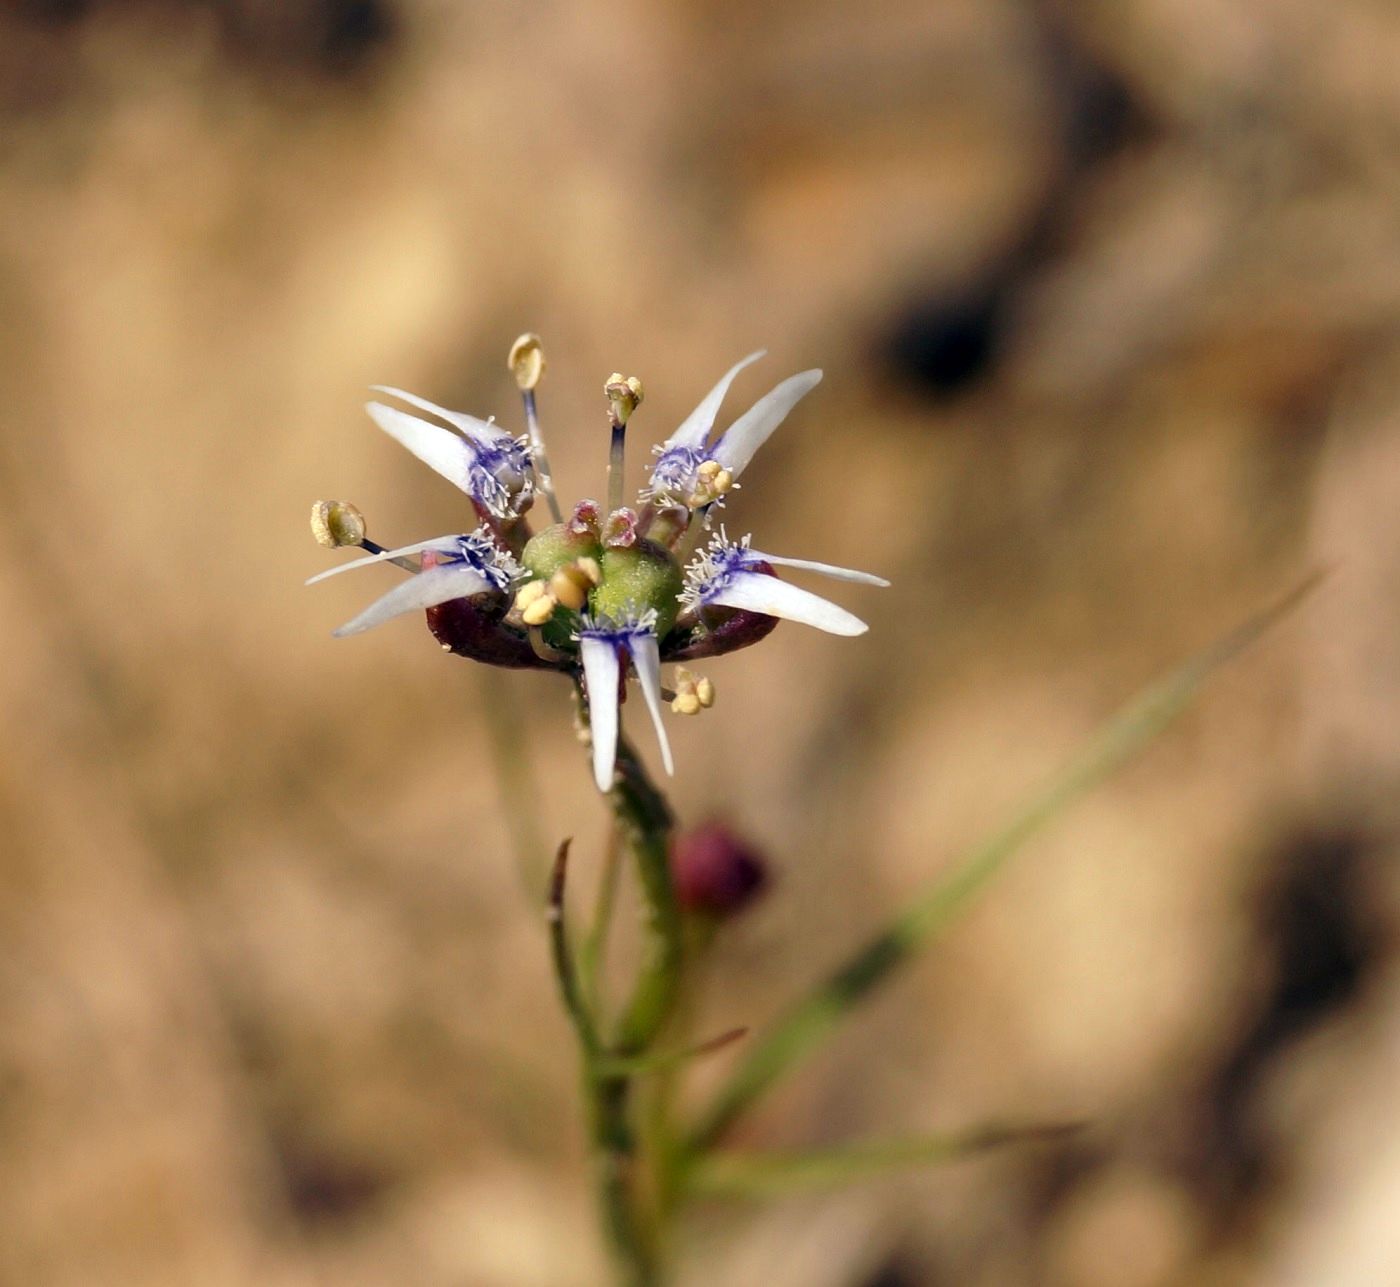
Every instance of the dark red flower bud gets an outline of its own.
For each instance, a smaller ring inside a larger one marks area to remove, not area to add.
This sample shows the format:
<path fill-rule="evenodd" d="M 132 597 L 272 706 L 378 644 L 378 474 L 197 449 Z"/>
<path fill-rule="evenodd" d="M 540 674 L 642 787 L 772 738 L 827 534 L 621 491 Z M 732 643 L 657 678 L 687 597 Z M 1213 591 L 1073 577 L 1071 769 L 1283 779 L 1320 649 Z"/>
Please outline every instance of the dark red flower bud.
<path fill-rule="evenodd" d="M 509 595 L 483 595 L 451 600 L 426 609 L 428 628 L 443 647 L 460 656 L 507 668 L 530 669 L 558 669 L 537 655 L 524 634 L 505 625 L 502 620 L 510 605 Z M 422 565 L 425 570 L 437 565 L 439 557 L 434 550 L 423 553 Z"/>
<path fill-rule="evenodd" d="M 680 834 L 672 841 L 671 866 L 677 900 L 686 911 L 718 919 L 732 916 L 741 911 L 762 893 L 769 881 L 766 866 L 760 854 L 722 823 L 709 823 Z"/>
<path fill-rule="evenodd" d="M 668 662 L 692 661 L 726 654 L 752 645 L 767 637 L 779 624 L 778 618 L 745 610 L 722 608 L 707 609 L 708 626 L 674 631 L 666 638 L 662 659 Z"/>

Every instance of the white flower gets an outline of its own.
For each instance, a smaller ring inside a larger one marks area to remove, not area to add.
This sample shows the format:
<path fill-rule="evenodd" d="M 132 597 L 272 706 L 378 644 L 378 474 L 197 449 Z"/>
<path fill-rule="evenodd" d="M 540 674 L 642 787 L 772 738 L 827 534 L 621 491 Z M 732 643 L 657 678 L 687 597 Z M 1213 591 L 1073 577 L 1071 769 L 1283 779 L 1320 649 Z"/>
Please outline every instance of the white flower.
<path fill-rule="evenodd" d="M 888 586 L 882 578 L 832 565 L 762 553 L 721 533 L 683 568 L 701 532 L 762 445 L 822 376 L 816 369 L 783 380 L 715 436 L 717 415 L 733 381 L 764 353 L 753 353 L 729 369 L 657 451 L 648 486 L 635 510 L 624 506 L 622 488 L 626 424 L 640 397 L 640 382 L 613 375 L 605 385 L 610 410 L 609 505 L 581 500 L 566 521 L 548 477 L 534 394 L 542 359 L 535 340 L 534 368 L 511 355 L 534 448 L 486 420 L 451 411 L 403 390 L 374 386 L 431 419 L 377 401 L 366 404 L 374 423 L 469 496 L 481 525 L 469 535 L 447 535 L 385 551 L 367 536 L 362 515 L 346 502 L 322 502 L 313 508 L 313 534 L 331 548 L 359 546 L 369 554 L 311 579 L 310 584 L 351 569 L 392 561 L 409 576 L 333 633 L 355 635 L 402 614 L 427 610 L 427 627 L 445 650 L 486 664 L 561 672 L 583 687 L 591 732 L 593 776 L 601 792 L 614 788 L 625 687 L 634 674 L 656 733 L 667 774 L 674 770 L 661 710 L 664 700 L 681 716 L 713 706 L 714 684 L 681 667 L 671 689 L 662 687 L 661 666 L 724 655 L 766 638 L 780 617 L 846 637 L 866 632 L 866 624 L 838 605 L 778 577 L 775 567 L 876 586 Z M 538 489 L 556 521 L 533 533 L 526 516 Z"/>

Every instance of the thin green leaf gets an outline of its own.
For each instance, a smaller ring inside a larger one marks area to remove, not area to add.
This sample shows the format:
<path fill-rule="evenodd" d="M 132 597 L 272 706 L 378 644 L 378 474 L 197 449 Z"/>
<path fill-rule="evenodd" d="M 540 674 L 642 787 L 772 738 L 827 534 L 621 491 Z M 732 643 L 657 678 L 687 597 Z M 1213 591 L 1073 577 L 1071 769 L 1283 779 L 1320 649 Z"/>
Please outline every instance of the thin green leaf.
<path fill-rule="evenodd" d="M 572 839 L 565 839 L 557 849 L 550 876 L 546 914 L 550 938 L 552 960 L 562 1000 L 585 1053 L 590 1057 L 598 1050 L 598 1039 L 592 1019 L 581 992 L 568 939 L 564 899 L 568 856 Z"/>
<path fill-rule="evenodd" d="M 638 1056 L 602 1056 L 594 1061 L 594 1069 L 599 1075 L 616 1076 L 627 1076 L 658 1071 L 673 1067 L 718 1051 L 747 1035 L 748 1029 L 741 1027 L 727 1031 L 696 1045 L 680 1050 L 650 1053 Z"/>
<path fill-rule="evenodd" d="M 698 1161 L 688 1180 L 692 1191 L 707 1196 L 762 1198 L 840 1187 L 902 1169 L 949 1163 L 998 1147 L 1016 1144 L 1044 1143 L 1064 1139 L 1083 1129 L 1082 1123 L 994 1126 L 940 1136 L 864 1143 L 817 1151 L 789 1153 L 715 1152 Z"/>
<path fill-rule="evenodd" d="M 792 1009 L 753 1046 L 701 1116 L 686 1145 L 692 1157 L 713 1148 L 730 1126 L 781 1077 L 819 1045 L 870 992 L 932 941 L 960 914 L 1023 845 L 1079 799 L 1157 738 L 1192 702 L 1204 682 L 1294 608 L 1316 585 L 1322 574 L 1314 574 L 1285 596 L 1142 691 L 1101 727 L 1080 752 L 998 831 L 971 852 L 946 878 L 934 884 Z"/>

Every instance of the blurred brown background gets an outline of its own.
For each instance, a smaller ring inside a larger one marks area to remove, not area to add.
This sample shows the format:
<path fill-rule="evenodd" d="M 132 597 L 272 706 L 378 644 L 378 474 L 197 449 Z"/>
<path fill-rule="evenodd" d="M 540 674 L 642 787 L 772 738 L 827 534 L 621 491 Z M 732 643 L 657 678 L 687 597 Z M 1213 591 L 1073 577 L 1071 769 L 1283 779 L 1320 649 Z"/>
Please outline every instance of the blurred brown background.
<path fill-rule="evenodd" d="M 304 521 L 317 496 L 351 496 L 390 543 L 461 529 L 462 499 L 375 430 L 360 410 L 367 384 L 387 382 L 518 425 L 504 354 L 516 332 L 540 330 L 551 360 L 541 404 L 565 495 L 602 488 L 601 379 L 614 368 L 641 374 L 649 391 L 635 437 L 660 439 L 737 356 L 771 349 L 734 392 L 736 410 L 790 371 L 820 364 L 828 378 L 759 458 L 726 518 L 763 548 L 886 572 L 894 590 L 838 592 L 873 628 L 853 643 L 785 626 L 765 647 L 713 663 L 718 710 L 674 728 L 681 817 L 725 816 L 772 853 L 776 888 L 725 940 L 701 1028 L 760 1023 L 990 827 L 1125 694 L 1319 564 L 1333 575 L 1304 611 L 1228 672 L 1172 736 L 1055 828 L 923 964 L 889 991 L 747 1128 L 748 1144 L 797 1147 L 1013 1116 L 1091 1120 L 1077 1140 L 759 1209 L 717 1207 L 690 1226 L 686 1283 L 810 1286 L 1400 1284 L 1400 990 L 1395 788 L 1400 779 L 1400 12 L 1391 0 L 960 0 L 731 4 L 11 0 L 0 19 L 0 359 L 8 411 L 0 451 L 0 721 L 0 1283 L 579 1286 L 602 1281 L 573 1094 L 574 1059 L 501 817 L 480 715 L 485 681 L 505 695 L 536 757 L 540 834 L 575 834 L 580 881 L 595 871 L 604 824 L 554 680 L 472 670 L 409 621 L 341 643 L 327 633 L 387 584 L 376 570 L 304 591 L 325 562 Z"/>

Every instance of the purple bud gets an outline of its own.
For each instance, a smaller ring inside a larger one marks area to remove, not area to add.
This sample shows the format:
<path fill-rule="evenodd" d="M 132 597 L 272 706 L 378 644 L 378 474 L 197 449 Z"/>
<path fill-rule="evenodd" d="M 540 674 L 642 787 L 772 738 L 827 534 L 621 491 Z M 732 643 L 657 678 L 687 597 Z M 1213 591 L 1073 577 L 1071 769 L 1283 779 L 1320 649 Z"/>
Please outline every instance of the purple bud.
<path fill-rule="evenodd" d="M 737 914 L 762 893 L 768 882 L 766 865 L 758 853 L 722 823 L 712 822 L 678 835 L 671 845 L 671 867 L 677 900 L 686 911 L 717 919 L 726 918 Z"/>

